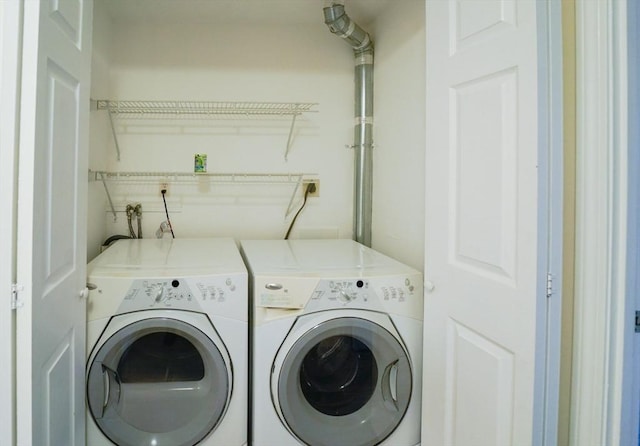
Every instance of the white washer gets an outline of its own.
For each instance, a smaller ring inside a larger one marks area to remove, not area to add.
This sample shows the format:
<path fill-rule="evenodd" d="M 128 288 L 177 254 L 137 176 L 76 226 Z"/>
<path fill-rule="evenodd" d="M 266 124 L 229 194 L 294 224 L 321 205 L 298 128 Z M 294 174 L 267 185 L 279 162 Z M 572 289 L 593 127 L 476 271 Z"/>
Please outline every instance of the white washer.
<path fill-rule="evenodd" d="M 241 242 L 241 249 L 250 274 L 252 347 L 251 352 L 251 441 L 254 446 L 319 445 L 377 445 L 412 446 L 420 443 L 420 429 L 423 298 L 422 276 L 420 272 L 351 240 L 250 240 Z"/>
<path fill-rule="evenodd" d="M 247 270 L 233 239 L 138 239 L 118 241 L 88 264 L 88 280 L 91 290 L 88 303 L 87 332 L 87 445 L 92 446 L 116 444 L 120 446 L 243 445 L 247 443 L 248 367 L 248 303 Z"/>

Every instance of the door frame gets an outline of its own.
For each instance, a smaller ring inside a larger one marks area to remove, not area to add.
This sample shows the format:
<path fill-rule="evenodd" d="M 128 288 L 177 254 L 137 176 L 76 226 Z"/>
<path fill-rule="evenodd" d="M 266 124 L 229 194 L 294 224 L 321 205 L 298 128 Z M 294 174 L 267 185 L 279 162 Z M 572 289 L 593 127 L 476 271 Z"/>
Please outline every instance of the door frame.
<path fill-rule="evenodd" d="M 576 2 L 576 122 L 577 126 L 576 203 L 575 312 L 570 445 L 593 444 L 629 444 L 629 430 L 623 424 L 626 415 L 623 409 L 628 400 L 623 391 L 625 340 L 632 319 L 627 311 L 626 281 L 628 221 L 628 150 L 627 131 L 628 123 L 627 74 L 627 3 L 614 0 L 601 0 L 597 2 Z"/>
<path fill-rule="evenodd" d="M 628 324 L 635 325 L 635 321 L 630 321 L 640 307 L 640 281 L 637 276 L 637 272 L 640 267 L 640 209 L 632 204 L 640 202 L 640 180 L 637 175 L 640 162 L 640 47 L 638 41 L 640 37 L 640 5 L 634 0 L 628 0 L 627 4 L 628 76 L 628 139 L 628 206 L 627 259 L 626 319 L 624 340 L 625 344 L 623 375 L 623 394 L 621 414 L 621 444 L 640 444 L 639 434 L 640 426 L 640 349 L 640 336 Z"/>
<path fill-rule="evenodd" d="M 5 358 L 5 367 L 0 368 L 0 444 L 13 445 L 15 440 L 15 313 L 12 307 L 13 294 L 12 285 L 16 282 L 17 190 L 17 175 L 20 80 L 22 40 L 23 1 L 0 2 L 0 95 L 3 99 L 0 106 L 0 175 L 0 235 L 0 287 L 3 300 L 0 310 L 0 357 Z"/>
<path fill-rule="evenodd" d="M 535 393 L 534 404 L 533 436 L 532 441 L 535 445 L 556 444 L 558 436 L 558 426 L 560 379 L 563 285 L 563 181 L 564 177 L 563 148 L 563 103 L 562 4 L 558 1 L 537 3 L 538 51 L 538 80 L 539 84 L 538 111 L 538 164 L 539 168 L 538 199 L 538 253 L 538 287 L 547 288 L 538 290 L 536 324 L 537 328 L 536 343 Z"/>

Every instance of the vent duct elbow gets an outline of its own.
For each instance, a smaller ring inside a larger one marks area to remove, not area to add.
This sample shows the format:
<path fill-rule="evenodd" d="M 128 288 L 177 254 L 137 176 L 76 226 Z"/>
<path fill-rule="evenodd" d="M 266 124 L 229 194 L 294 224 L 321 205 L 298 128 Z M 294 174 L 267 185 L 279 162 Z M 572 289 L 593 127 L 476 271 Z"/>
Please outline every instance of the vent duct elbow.
<path fill-rule="evenodd" d="M 373 105 L 373 43 L 368 33 L 349 18 L 341 4 L 334 4 L 323 9 L 325 22 L 332 33 L 342 38 L 353 48 L 355 59 L 355 115 L 354 140 L 353 147 L 355 151 L 354 188 L 354 240 L 371 247 L 372 191 Z"/>
<path fill-rule="evenodd" d="M 344 39 L 349 43 L 356 52 L 360 52 L 373 50 L 373 45 L 369 34 L 352 21 L 346 14 L 343 5 L 335 4 L 331 6 L 324 8 L 325 23 L 329 28 L 331 32 Z"/>

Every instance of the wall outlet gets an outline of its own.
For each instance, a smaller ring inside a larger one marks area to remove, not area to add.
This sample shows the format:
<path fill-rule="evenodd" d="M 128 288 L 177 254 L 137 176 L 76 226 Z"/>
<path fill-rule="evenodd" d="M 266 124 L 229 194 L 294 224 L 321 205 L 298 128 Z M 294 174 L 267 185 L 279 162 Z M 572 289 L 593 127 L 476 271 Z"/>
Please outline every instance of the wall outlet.
<path fill-rule="evenodd" d="M 304 180 L 303 181 L 303 192 L 306 191 L 309 184 L 313 184 L 312 189 L 308 192 L 308 197 L 319 197 L 320 195 L 320 189 L 319 191 L 320 186 L 319 179 L 306 179 Z"/>
<path fill-rule="evenodd" d="M 165 193 L 164 195 L 167 196 L 169 195 L 169 184 L 167 183 L 160 183 L 159 192 L 162 196 L 162 192 L 164 189 Z"/>

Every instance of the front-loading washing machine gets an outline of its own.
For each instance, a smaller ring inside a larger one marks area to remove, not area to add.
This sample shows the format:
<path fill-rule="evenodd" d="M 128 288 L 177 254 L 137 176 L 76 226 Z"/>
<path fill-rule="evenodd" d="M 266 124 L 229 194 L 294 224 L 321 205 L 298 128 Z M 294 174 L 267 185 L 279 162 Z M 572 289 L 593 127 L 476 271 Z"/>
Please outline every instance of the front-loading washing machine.
<path fill-rule="evenodd" d="M 422 276 L 420 272 L 351 240 L 241 240 L 241 250 L 250 274 L 251 316 L 251 440 L 254 446 L 295 445 L 357 446 L 364 445 L 414 446 L 420 443 L 423 297 Z"/>
<path fill-rule="evenodd" d="M 234 240 L 226 239 L 143 239 L 117 241 L 88 264 L 89 297 L 87 319 L 87 446 L 116 445 L 120 446 L 243 445 L 247 443 L 248 357 L 248 294 L 247 271 Z"/>

